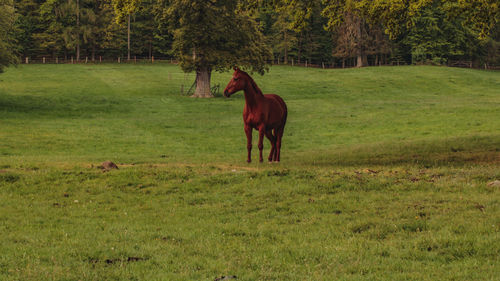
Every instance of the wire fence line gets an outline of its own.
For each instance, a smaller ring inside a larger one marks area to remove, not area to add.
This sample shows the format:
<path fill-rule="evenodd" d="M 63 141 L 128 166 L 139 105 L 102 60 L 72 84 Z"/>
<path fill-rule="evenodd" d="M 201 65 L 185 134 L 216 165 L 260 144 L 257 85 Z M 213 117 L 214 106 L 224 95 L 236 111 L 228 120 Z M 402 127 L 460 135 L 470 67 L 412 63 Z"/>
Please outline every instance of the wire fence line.
<path fill-rule="evenodd" d="M 84 57 L 77 60 L 73 57 L 48 57 L 25 57 L 20 60 L 22 64 L 98 64 L 102 63 L 135 64 L 146 64 L 163 63 L 178 64 L 177 60 L 171 57 L 157 57 L 153 56 L 149 57 L 142 57 L 134 56 L 129 59 L 126 57 L 119 56 L 114 58 L 101 56 L 89 57 Z M 358 67 L 352 58 L 347 59 L 325 62 L 311 62 L 307 60 L 299 61 L 292 59 L 286 62 L 285 61 L 278 59 L 267 62 L 271 65 L 286 65 L 291 66 L 329 69 L 350 68 Z M 455 67 L 494 70 L 500 70 L 500 65 L 496 64 L 489 64 L 485 63 L 482 65 L 475 63 L 472 61 L 449 60 L 445 66 Z M 407 61 L 400 60 L 390 60 L 384 63 L 380 62 L 382 61 L 369 63 L 365 66 L 401 66 L 408 65 Z"/>

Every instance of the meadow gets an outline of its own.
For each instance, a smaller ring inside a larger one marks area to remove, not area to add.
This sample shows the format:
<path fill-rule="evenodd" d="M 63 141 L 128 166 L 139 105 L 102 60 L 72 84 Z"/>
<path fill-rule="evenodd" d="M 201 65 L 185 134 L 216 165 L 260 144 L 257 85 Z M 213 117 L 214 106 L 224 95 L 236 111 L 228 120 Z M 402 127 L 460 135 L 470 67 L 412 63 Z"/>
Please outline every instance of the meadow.
<path fill-rule="evenodd" d="M 243 93 L 235 94 L 230 98 L 194 99 L 180 93 L 191 86 L 195 75 L 183 73 L 177 65 L 161 64 L 151 65 L 134 64 L 70 65 L 21 65 L 0 75 L 0 280 L 214 280 L 222 276 L 237 276 L 237 280 L 500 280 L 500 187 L 488 184 L 500 178 L 500 72 L 425 66 L 377 67 L 328 70 L 274 65 L 265 76 L 253 75 L 263 92 L 279 94 L 287 102 L 289 114 L 282 147 L 282 162 L 278 164 L 258 163 L 255 131 L 253 162 L 246 164 L 246 141 L 242 122 Z M 213 73 L 212 83 L 224 89 L 232 73 Z M 106 159 L 117 163 L 119 170 L 104 171 L 97 166 Z M 266 140 L 264 146 L 266 156 L 270 146 Z"/>

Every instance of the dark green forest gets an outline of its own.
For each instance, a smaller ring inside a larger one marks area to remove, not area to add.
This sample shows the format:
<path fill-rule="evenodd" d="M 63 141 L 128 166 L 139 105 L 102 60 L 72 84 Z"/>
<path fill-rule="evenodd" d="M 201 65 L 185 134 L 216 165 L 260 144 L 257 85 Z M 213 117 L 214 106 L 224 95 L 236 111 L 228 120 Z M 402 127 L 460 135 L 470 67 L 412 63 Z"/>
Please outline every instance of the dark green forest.
<path fill-rule="evenodd" d="M 179 59 L 179 44 L 186 48 L 186 35 L 197 33 L 194 26 L 186 33 L 186 26 L 197 19 L 175 18 L 171 9 L 197 9 L 210 9 L 210 5 L 232 5 L 226 3 L 234 2 L 235 15 L 243 14 L 249 17 L 258 25 L 259 39 L 273 53 L 265 57 L 266 63 L 323 65 L 339 67 L 397 64 L 434 64 L 438 65 L 465 64 L 475 67 L 494 67 L 500 65 L 500 26 L 498 22 L 498 1 L 467 1 L 421 0 L 403 1 L 331 0 L 233 1 L 127 0 L 0 0 L 4 13 L 7 6 L 13 7 L 11 16 L 12 22 L 7 31 L 10 37 L 9 43 L 18 62 L 25 62 L 26 56 L 31 60 L 40 60 L 43 56 L 48 60 L 75 61 L 118 60 L 127 61 L 135 58 L 148 59 L 152 58 Z M 240 19 L 224 22 L 224 16 L 215 13 L 206 25 L 216 28 L 215 33 L 206 33 L 205 44 L 216 46 L 228 38 L 216 34 L 234 31 L 246 32 Z M 185 32 L 182 43 L 176 42 L 177 34 Z M 7 41 L 5 34 L 1 41 Z M 173 25 L 172 19 L 179 21 Z"/>

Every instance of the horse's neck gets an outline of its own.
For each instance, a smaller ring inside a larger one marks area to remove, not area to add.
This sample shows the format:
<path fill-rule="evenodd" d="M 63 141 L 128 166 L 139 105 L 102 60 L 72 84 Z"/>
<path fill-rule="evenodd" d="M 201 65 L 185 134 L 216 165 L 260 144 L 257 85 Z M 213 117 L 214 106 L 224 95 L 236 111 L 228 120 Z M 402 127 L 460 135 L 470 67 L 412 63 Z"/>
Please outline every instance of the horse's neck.
<path fill-rule="evenodd" d="M 257 91 L 252 85 L 251 83 L 247 83 L 247 85 L 245 89 L 244 90 L 245 100 L 248 107 L 253 108 L 257 107 L 264 99 L 264 97 L 262 93 Z"/>

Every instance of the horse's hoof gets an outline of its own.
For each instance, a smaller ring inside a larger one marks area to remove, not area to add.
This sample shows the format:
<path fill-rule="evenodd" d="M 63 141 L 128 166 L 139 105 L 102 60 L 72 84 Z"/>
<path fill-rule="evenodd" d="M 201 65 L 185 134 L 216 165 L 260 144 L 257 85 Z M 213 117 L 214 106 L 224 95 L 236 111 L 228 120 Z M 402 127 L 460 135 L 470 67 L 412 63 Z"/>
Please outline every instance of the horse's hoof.
<path fill-rule="evenodd" d="M 247 163 L 251 163 L 251 160 L 247 160 Z"/>

